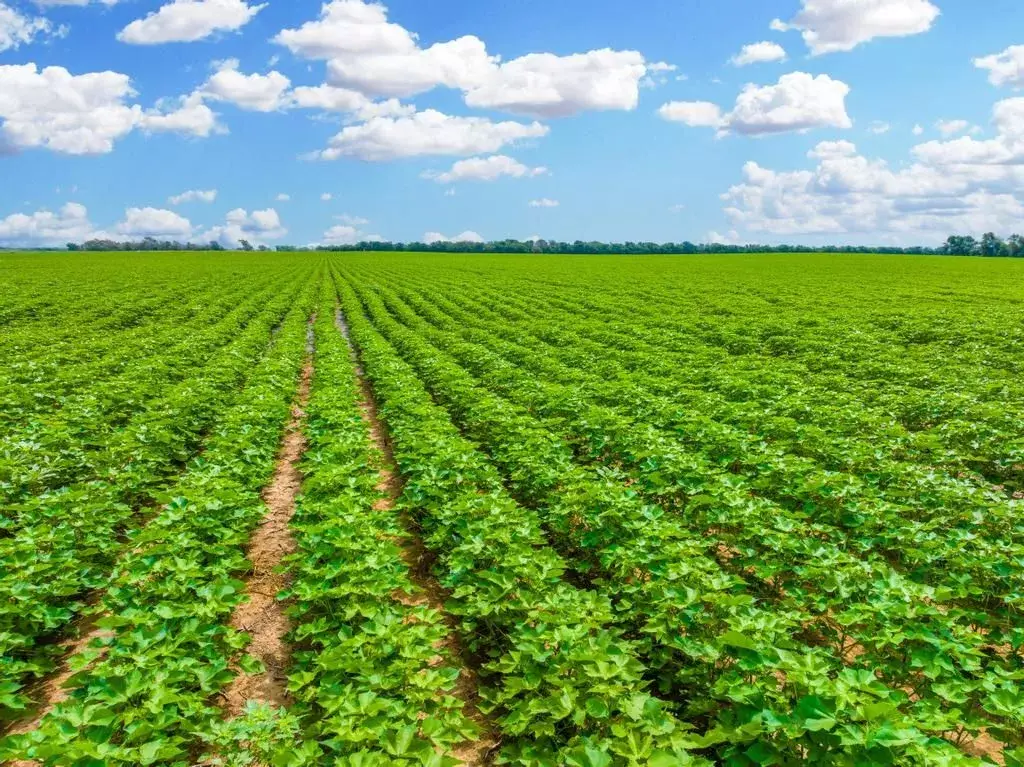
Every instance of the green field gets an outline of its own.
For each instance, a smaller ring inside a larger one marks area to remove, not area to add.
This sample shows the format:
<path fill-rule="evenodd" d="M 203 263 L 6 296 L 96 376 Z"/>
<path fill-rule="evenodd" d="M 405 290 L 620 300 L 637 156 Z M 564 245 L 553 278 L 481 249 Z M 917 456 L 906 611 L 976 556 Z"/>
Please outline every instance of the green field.
<path fill-rule="evenodd" d="M 571 765 L 1022 765 L 1024 752 L 1024 260 L 946 257 L 806 255 L 634 257 L 282 253 L 0 254 L 0 728 L 0 759 L 45 765 Z M 303 484 L 285 497 L 276 559 L 282 584 L 259 627 L 240 617 L 269 569 L 252 558 L 274 509 L 289 443 Z"/>

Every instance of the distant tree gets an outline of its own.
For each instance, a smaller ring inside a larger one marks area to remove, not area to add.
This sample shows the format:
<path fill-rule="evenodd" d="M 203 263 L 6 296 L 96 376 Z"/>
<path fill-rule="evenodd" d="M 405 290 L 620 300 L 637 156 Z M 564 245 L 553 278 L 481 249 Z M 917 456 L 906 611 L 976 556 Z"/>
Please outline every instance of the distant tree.
<path fill-rule="evenodd" d="M 999 256 L 1006 246 L 1001 239 L 997 237 L 994 233 L 988 232 L 983 235 L 980 245 L 980 251 L 982 256 L 989 257 L 995 257 Z"/>
<path fill-rule="evenodd" d="M 979 249 L 977 241 L 971 236 L 954 235 L 948 238 L 944 247 L 946 253 L 950 255 L 958 255 L 962 256 L 969 255 L 974 255 L 978 253 Z"/>
<path fill-rule="evenodd" d="M 240 239 L 239 243 L 241 250 L 246 251 L 253 251 L 254 249 L 251 243 L 244 239 Z"/>
<path fill-rule="evenodd" d="M 1013 234 L 1008 239 L 1006 243 L 1007 255 L 1011 257 L 1024 257 L 1024 236 L 1017 234 Z"/>

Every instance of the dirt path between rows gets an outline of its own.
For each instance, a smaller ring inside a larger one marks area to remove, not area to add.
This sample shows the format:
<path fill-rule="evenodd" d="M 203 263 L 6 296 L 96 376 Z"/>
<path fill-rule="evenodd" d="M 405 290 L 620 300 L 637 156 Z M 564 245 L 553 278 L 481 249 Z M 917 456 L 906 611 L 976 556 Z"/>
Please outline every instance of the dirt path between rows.
<path fill-rule="evenodd" d="M 286 639 L 291 627 L 284 606 L 276 596 L 289 585 L 287 574 L 278 571 L 283 558 L 297 550 L 290 526 L 303 480 L 299 467 L 307 443 L 302 430 L 313 376 L 313 317 L 308 327 L 306 357 L 295 402 L 282 442 L 273 479 L 262 495 L 269 511 L 250 541 L 247 556 L 254 569 L 246 581 L 245 593 L 250 598 L 235 609 L 229 624 L 234 629 L 248 633 L 253 638 L 246 652 L 263 663 L 264 672 L 256 674 L 239 673 L 223 694 L 225 715 L 229 719 L 241 715 L 250 701 L 262 702 L 277 707 L 288 705 L 287 674 L 291 659 L 291 648 Z"/>
<path fill-rule="evenodd" d="M 437 611 L 444 619 L 449 631 L 443 645 L 460 669 L 457 685 L 451 693 L 463 702 L 465 714 L 481 728 L 481 737 L 452 750 L 450 755 L 468 767 L 477 767 L 491 764 L 500 742 L 496 727 L 479 709 L 478 681 L 476 672 L 466 661 L 466 655 L 458 638 L 455 619 L 445 611 L 445 599 L 449 595 L 429 571 L 430 558 L 417 532 L 415 524 L 405 515 L 399 516 L 408 535 L 398 542 L 417 593 L 395 595 L 406 606 L 425 606 Z M 343 313 L 339 309 L 336 315 L 336 324 L 348 345 L 362 395 L 360 405 L 364 419 L 368 424 L 373 444 L 383 457 L 377 489 L 387 495 L 373 506 L 376 511 L 392 513 L 403 488 L 386 428 L 379 416 L 374 392 L 361 364 Z"/>

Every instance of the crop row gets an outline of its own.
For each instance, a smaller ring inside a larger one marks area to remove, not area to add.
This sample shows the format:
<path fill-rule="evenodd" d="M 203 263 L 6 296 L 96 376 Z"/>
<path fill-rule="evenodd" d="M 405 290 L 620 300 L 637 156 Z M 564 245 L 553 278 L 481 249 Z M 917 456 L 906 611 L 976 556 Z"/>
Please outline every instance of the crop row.
<path fill-rule="evenodd" d="M 687 522 L 705 531 L 731 570 L 757 579 L 768 593 L 781 592 L 806 602 L 839 652 L 856 648 L 857 661 L 901 687 L 913 690 L 917 705 L 931 698 L 954 716 L 950 723 L 975 729 L 1000 725 L 1008 740 L 1015 740 L 1020 729 L 1016 679 L 1021 665 L 1021 656 L 998 648 L 1020 646 L 1020 631 L 1005 608 L 991 615 L 957 608 L 953 588 L 959 581 L 944 586 L 941 577 L 951 574 L 939 569 L 936 587 L 918 587 L 892 570 L 889 560 L 869 551 L 858 557 L 836 545 L 834 531 L 784 507 L 755 500 L 738 476 L 716 470 L 710 462 L 656 430 L 613 409 L 581 399 L 581 390 L 550 381 L 554 371 L 560 370 L 556 352 L 543 359 L 518 353 L 516 345 L 488 338 L 488 344 L 461 342 L 434 329 L 420 330 L 488 384 L 545 417 L 547 424 L 578 446 L 577 452 L 627 470 L 631 486 L 650 500 L 686 515 Z M 448 323 L 453 334 L 466 335 L 467 315 Z M 495 355 L 488 347 L 511 349 L 511 363 Z M 467 333 L 480 341 L 486 333 Z M 399 314 L 415 324 L 407 310 Z"/>
<path fill-rule="evenodd" d="M 652 505 L 644 505 L 614 472 L 595 472 L 575 465 L 567 448 L 549 431 L 550 423 L 537 421 L 479 387 L 417 334 L 401 328 L 372 295 L 363 295 L 375 323 L 384 330 L 455 417 L 495 457 L 518 496 L 547 515 L 549 531 L 575 557 L 591 561 L 601 583 L 626 610 L 624 617 L 638 630 L 648 632 L 652 657 L 659 657 L 671 674 L 660 677 L 684 700 L 700 701 L 702 687 L 718 699 L 719 712 L 703 710 L 718 719 L 713 736 L 734 743 L 724 752 L 735 758 L 735 744 L 766 743 L 743 719 L 736 726 L 737 709 L 761 700 L 748 714 L 760 718 L 766 701 L 773 701 L 773 746 L 783 760 L 799 752 L 816 753 L 819 760 L 845 758 L 862 748 L 860 759 L 872 759 L 871 750 L 895 748 L 905 759 L 954 758 L 938 739 L 925 733 L 948 730 L 956 715 L 916 702 L 914 706 L 899 686 L 881 687 L 877 679 L 843 663 L 841 657 L 799 641 L 814 617 L 795 595 L 782 595 L 770 609 L 759 608 L 738 577 L 706 554 L 707 544 Z M 667 572 L 681 571 L 690 581 L 675 585 L 684 595 L 671 618 L 665 611 L 670 604 L 664 597 Z M 821 710 L 837 712 L 828 726 L 800 727 L 811 720 L 821 725 Z M 902 733 L 898 744 L 886 741 L 895 730 Z M 693 660 L 703 661 L 704 669 L 690 667 Z M 685 638 L 674 635 L 682 622 Z M 748 697 L 736 697 L 745 684 Z M 805 678 L 808 689 L 792 681 Z M 820 715 L 799 717 L 812 709 Z M 850 743 L 837 741 L 840 731 Z M 799 649 L 799 663 L 792 663 Z"/>
<path fill-rule="evenodd" d="M 477 736 L 477 726 L 462 712 L 462 702 L 453 695 L 461 671 L 444 644 L 447 630 L 439 611 L 415 602 L 416 588 L 403 561 L 401 544 L 406 535 L 395 513 L 374 510 L 384 495 L 377 487 L 382 456 L 371 446 L 369 430 L 360 410 L 361 397 L 349 348 L 336 324 L 336 299 L 332 284 L 325 281 L 315 325 L 315 370 L 305 429 L 309 442 L 302 464 L 303 492 L 291 526 L 298 550 L 286 560 L 293 584 L 280 598 L 289 598 L 294 650 L 289 689 L 296 702 L 290 710 L 303 718 L 305 742 L 300 763 L 290 742 L 280 743 L 276 759 L 292 758 L 289 764 L 314 764 L 327 753 L 350 764 L 454 765 L 459 762 L 442 756 L 456 745 Z"/>
<path fill-rule="evenodd" d="M 273 331 L 294 301 L 294 290 L 276 296 L 250 323 L 233 325 L 236 336 L 187 379 L 169 393 L 159 408 L 151 409 L 120 432 L 104 450 L 104 472 L 94 480 L 78 483 L 32 498 L 17 508 L 10 536 L 0 538 L 0 561 L 5 565 L 0 578 L 0 713 L 7 719 L 28 704 L 20 690 L 28 679 L 48 672 L 58 647 L 46 641 L 47 637 L 63 630 L 84 607 L 87 593 L 104 586 L 119 552 L 131 546 L 131 536 L 147 515 L 146 505 L 161 496 L 169 477 L 194 456 L 216 417 L 238 397 L 239 386 L 250 374 L 253 364 L 265 356 Z M 231 327 L 219 331 L 230 334 Z"/>
<path fill-rule="evenodd" d="M 504 737 L 503 759 L 510 763 L 529 765 L 561 764 L 594 767 L 615 764 L 683 765 L 700 761 L 689 756 L 687 727 L 666 711 L 663 703 L 645 691 L 644 668 L 635 657 L 636 647 L 612 627 L 611 603 L 603 596 L 573 587 L 564 579 L 568 566 L 547 544 L 536 515 L 513 502 L 503 491 L 501 478 L 459 434 L 444 411 L 433 403 L 419 379 L 362 315 L 354 292 L 342 281 L 339 294 L 393 441 L 395 456 L 406 483 L 403 497 L 422 527 L 426 545 L 437 554 L 439 580 L 453 593 L 448 608 L 457 616 L 469 652 L 483 655 L 484 699 Z"/>
<path fill-rule="evenodd" d="M 250 535 L 266 511 L 259 494 L 273 473 L 282 430 L 290 412 L 309 332 L 307 319 L 316 305 L 317 281 L 310 280 L 295 299 L 285 294 L 283 301 L 292 305 L 268 351 L 257 361 L 238 355 L 251 370 L 243 389 L 217 409 L 217 421 L 203 443 L 202 455 L 193 459 L 177 483 L 163 494 L 161 507 L 154 518 L 135 532 L 127 546 L 107 548 L 106 558 L 122 553 L 93 613 L 102 633 L 72 663 L 77 672 L 68 683 L 70 697 L 56 706 L 32 733 L 9 737 L 0 756 L 35 759 L 45 765 L 99 764 L 110 765 L 191 765 L 197 756 L 197 735 L 214 732 L 222 714 L 211 699 L 235 677 L 230 665 L 243 651 L 247 636 L 227 628 L 227 619 L 245 595 L 240 576 L 252 566 L 244 555 Z"/>

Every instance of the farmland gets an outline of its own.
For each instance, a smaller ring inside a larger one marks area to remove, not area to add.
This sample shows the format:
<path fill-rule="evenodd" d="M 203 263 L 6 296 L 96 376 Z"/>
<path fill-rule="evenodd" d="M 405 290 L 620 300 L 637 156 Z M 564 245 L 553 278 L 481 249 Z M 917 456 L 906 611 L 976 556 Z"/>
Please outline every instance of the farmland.
<path fill-rule="evenodd" d="M 0 254 L 0 727 L 0 761 L 41 765 L 477 765 L 965 765 L 1024 763 L 1024 262 L 943 257 L 806 255 L 575 257 L 322 253 L 56 254 Z"/>

